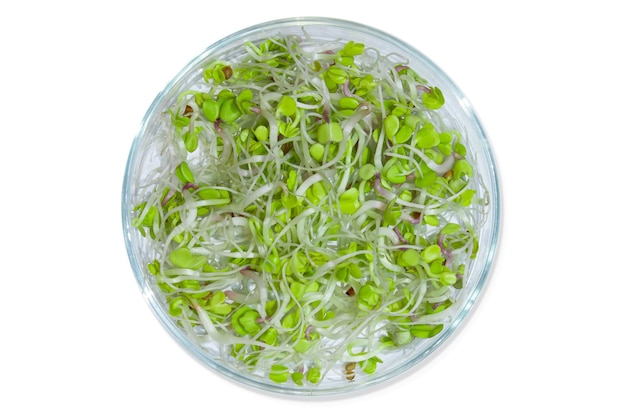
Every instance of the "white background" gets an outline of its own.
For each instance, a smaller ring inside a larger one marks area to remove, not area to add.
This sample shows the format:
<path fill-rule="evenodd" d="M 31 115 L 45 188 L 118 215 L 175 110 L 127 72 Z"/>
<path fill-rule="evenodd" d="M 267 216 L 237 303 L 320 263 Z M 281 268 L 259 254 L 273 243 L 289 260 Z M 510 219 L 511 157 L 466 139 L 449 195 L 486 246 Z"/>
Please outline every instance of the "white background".
<path fill-rule="evenodd" d="M 488 2 L 480 1 L 286 2 L 185 1 L 147 2 L 11 1 L 0 5 L 0 235 L 3 246 L 0 255 L 0 417 L 195 416 L 321 416 L 372 416 L 376 414 L 422 416 L 624 416 L 625 362 L 624 325 L 625 267 L 624 187 L 626 66 L 624 62 L 625 23 L 617 1 L 560 1 Z M 406 40 L 437 63 L 469 97 L 489 135 L 499 167 L 503 197 L 503 225 L 497 258 L 485 291 L 469 320 L 441 351 L 410 373 L 373 391 L 344 398 L 309 400 L 277 397 L 238 386 L 200 365 L 172 340 L 149 310 L 132 275 L 123 241 L 121 221 L 121 188 L 127 155 L 141 119 L 158 92 L 184 65 L 209 45 L 235 31 L 266 20 L 301 15 L 337 17 L 371 25 Z"/>

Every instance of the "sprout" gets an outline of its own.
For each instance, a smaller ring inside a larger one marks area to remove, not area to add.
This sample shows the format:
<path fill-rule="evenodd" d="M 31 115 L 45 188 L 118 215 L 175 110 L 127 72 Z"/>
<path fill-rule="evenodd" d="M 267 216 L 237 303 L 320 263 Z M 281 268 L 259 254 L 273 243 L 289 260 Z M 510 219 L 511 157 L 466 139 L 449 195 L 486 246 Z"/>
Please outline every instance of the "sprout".
<path fill-rule="evenodd" d="M 343 130 L 339 123 L 335 122 L 331 122 L 329 123 L 324 123 L 320 125 L 317 131 L 317 139 L 320 144 L 325 144 L 330 141 L 335 142 L 342 142 L 344 138 L 343 135 Z"/>
<path fill-rule="evenodd" d="M 478 233 L 486 210 L 484 192 L 470 152 L 453 122 L 437 113 L 445 101 L 440 88 L 430 86 L 397 55 L 383 56 L 367 46 L 353 41 L 316 46 L 293 37 L 278 37 L 242 45 L 246 55 L 233 62 L 208 62 L 195 87 L 183 93 L 164 115 L 166 134 L 154 139 L 163 159 L 140 187 L 142 199 L 134 208 L 133 226 L 139 230 L 154 253 L 147 267 L 178 325 L 202 342 L 219 344 L 224 361 L 251 375 L 282 385 L 318 385 L 336 368 L 347 382 L 375 373 L 384 364 L 385 354 L 441 332 L 464 281 L 466 267 L 478 250 Z"/>
<path fill-rule="evenodd" d="M 430 89 L 426 88 L 424 94 L 422 95 L 422 99 L 425 107 L 429 109 L 434 109 L 432 110 L 438 109 L 444 105 L 445 101 L 443 94 L 438 87 L 435 87 Z"/>

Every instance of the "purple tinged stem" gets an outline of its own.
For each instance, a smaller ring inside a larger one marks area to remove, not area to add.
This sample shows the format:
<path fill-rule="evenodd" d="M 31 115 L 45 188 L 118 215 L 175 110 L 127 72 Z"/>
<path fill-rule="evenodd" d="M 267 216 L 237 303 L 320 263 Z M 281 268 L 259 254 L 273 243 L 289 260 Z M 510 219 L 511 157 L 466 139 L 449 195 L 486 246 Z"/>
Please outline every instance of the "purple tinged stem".
<path fill-rule="evenodd" d="M 165 206 L 175 194 L 175 191 L 170 189 L 166 195 L 163 199 L 161 203 L 161 206 Z"/>
<path fill-rule="evenodd" d="M 375 175 L 374 186 L 377 192 L 382 196 L 390 200 L 394 198 L 393 194 L 384 188 L 382 187 L 381 182 L 380 173 L 376 173 Z"/>
<path fill-rule="evenodd" d="M 447 258 L 451 256 L 452 256 L 452 252 L 448 249 L 445 246 L 443 242 L 443 234 L 440 234 L 438 240 L 438 245 L 440 248 L 443 255 Z"/>
<path fill-rule="evenodd" d="M 453 256 L 451 251 L 447 248 L 445 246 L 443 242 L 443 234 L 440 234 L 437 243 L 441 250 L 441 252 L 445 259 L 445 266 L 451 269 L 453 266 Z"/>
<path fill-rule="evenodd" d="M 329 110 L 328 105 L 325 105 L 323 110 L 323 114 L 322 115 L 325 122 L 328 123 L 330 122 L 329 114 Z"/>
<path fill-rule="evenodd" d="M 410 243 L 406 240 L 397 226 L 395 226 L 394 229 L 393 229 L 402 244 L 408 244 Z"/>
<path fill-rule="evenodd" d="M 349 81 L 346 81 L 343 85 L 343 94 L 347 97 L 351 97 L 354 95 L 350 92 L 349 87 Z"/>
<path fill-rule="evenodd" d="M 421 217 L 416 217 L 409 214 L 403 213 L 400 219 L 404 221 L 408 222 L 413 225 L 415 225 L 420 224 L 421 220 Z"/>
<path fill-rule="evenodd" d="M 183 186 L 183 190 L 192 189 L 190 188 L 197 189 L 198 189 L 198 186 L 193 183 L 189 182 Z"/>

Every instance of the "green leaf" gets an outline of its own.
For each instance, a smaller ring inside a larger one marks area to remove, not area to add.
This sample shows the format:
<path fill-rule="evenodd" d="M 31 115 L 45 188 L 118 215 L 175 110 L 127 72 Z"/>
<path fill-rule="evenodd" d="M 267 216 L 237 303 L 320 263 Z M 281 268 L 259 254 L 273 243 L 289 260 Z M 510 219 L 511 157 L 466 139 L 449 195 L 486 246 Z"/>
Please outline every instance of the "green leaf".
<path fill-rule="evenodd" d="M 203 202 L 203 206 L 221 206 L 226 205 L 231 202 L 231 198 L 229 190 L 210 188 L 204 188 L 197 191 L 197 194 L 199 198 L 207 202 Z"/>
<path fill-rule="evenodd" d="M 243 306 L 234 312 L 231 318 L 231 323 L 234 329 L 239 335 L 243 335 L 252 334 L 260 331 L 261 327 L 257 322 L 257 320 L 259 317 L 259 313 L 251 308 L 247 306 Z"/>
<path fill-rule="evenodd" d="M 383 214 L 383 220 L 385 226 L 395 226 L 398 222 L 402 214 L 402 209 L 400 205 L 395 204 L 395 199 L 387 205 Z"/>
<path fill-rule="evenodd" d="M 284 328 L 288 329 L 292 328 L 296 326 L 299 320 L 299 313 L 298 311 L 294 311 L 284 316 L 284 317 L 281 322 L 281 326 Z"/>
<path fill-rule="evenodd" d="M 183 141 L 188 152 L 192 153 L 193 152 L 197 149 L 198 145 L 198 137 L 197 132 L 203 128 L 199 127 L 201 129 L 195 129 L 194 132 L 187 132 L 183 134 Z"/>
<path fill-rule="evenodd" d="M 349 271 L 351 276 L 357 279 L 359 279 L 363 277 L 363 274 L 361 270 L 357 264 L 353 263 L 349 263 L 348 266 Z"/>
<path fill-rule="evenodd" d="M 407 142 L 412 137 L 414 129 L 409 126 L 405 124 L 399 128 L 395 135 L 395 143 L 397 144 L 401 144 Z"/>
<path fill-rule="evenodd" d="M 341 55 L 354 57 L 363 53 L 365 47 L 363 43 L 357 43 L 353 41 L 348 41 L 340 51 Z"/>
<path fill-rule="evenodd" d="M 417 187 L 426 188 L 434 184 L 437 180 L 437 174 L 432 170 L 426 167 L 427 168 L 422 168 L 422 176 L 416 176 L 415 183 Z"/>
<path fill-rule="evenodd" d="M 419 259 L 420 257 L 418 251 L 414 249 L 408 249 L 403 251 L 401 255 L 401 259 L 404 265 L 409 266 L 415 266 L 419 263 Z"/>
<path fill-rule="evenodd" d="M 259 314 L 255 310 L 249 309 L 242 314 L 238 319 L 239 325 L 242 327 L 246 334 L 253 334 L 259 331 L 261 328 L 257 320 L 259 318 Z"/>
<path fill-rule="evenodd" d="M 269 130 L 267 126 L 263 125 L 258 125 L 254 130 L 254 134 L 256 138 L 260 141 L 267 141 L 269 137 Z"/>
<path fill-rule="evenodd" d="M 458 142 L 457 141 L 454 145 L 454 151 L 458 154 L 464 157 L 465 155 L 466 157 L 466 148 L 462 143 Z"/>
<path fill-rule="evenodd" d="M 174 126 L 178 128 L 182 128 L 188 126 L 190 123 L 190 118 L 185 116 L 178 115 L 170 111 L 171 117 L 172 122 Z"/>
<path fill-rule="evenodd" d="M 344 213 L 349 214 L 353 214 L 360 208 L 361 204 L 359 200 L 358 201 L 359 193 L 356 188 L 352 187 L 344 192 L 339 196 L 339 200 L 340 210 Z"/>
<path fill-rule="evenodd" d="M 374 78 L 372 74 L 368 74 L 354 81 L 353 82 L 357 88 L 355 93 L 360 96 L 365 95 L 374 89 L 378 85 Z"/>
<path fill-rule="evenodd" d="M 231 124 L 237 120 L 242 114 L 242 112 L 237 105 L 236 99 L 231 97 L 225 100 L 220 107 L 219 112 L 219 119 L 227 124 Z"/>
<path fill-rule="evenodd" d="M 175 317 L 181 315 L 183 311 L 183 306 L 185 306 L 189 303 L 187 301 L 184 297 L 180 296 L 169 301 L 168 306 L 168 311 L 171 315 Z"/>
<path fill-rule="evenodd" d="M 387 116 L 384 120 L 385 136 L 386 134 L 387 139 L 392 140 L 398 131 L 400 127 L 400 122 L 399 118 L 395 115 L 392 114 Z"/>
<path fill-rule="evenodd" d="M 444 264 L 443 266 L 444 259 L 442 258 L 438 258 L 430 263 L 430 272 L 436 275 L 442 274 L 444 271 Z"/>
<path fill-rule="evenodd" d="M 372 374 L 376 371 L 377 365 L 378 363 L 382 363 L 381 359 L 375 356 L 359 363 L 360 366 L 365 374 Z"/>
<path fill-rule="evenodd" d="M 365 307 L 371 309 L 375 308 L 378 303 L 380 299 L 380 295 L 376 292 L 372 286 L 368 284 L 364 284 L 359 291 L 358 298 L 358 302 Z"/>
<path fill-rule="evenodd" d="M 464 160 L 456 160 L 453 169 L 453 173 L 454 177 L 458 179 L 463 176 L 472 177 L 473 175 L 473 167 L 468 161 L 463 159 Z"/>
<path fill-rule="evenodd" d="M 431 87 L 429 92 L 423 93 L 422 98 L 425 107 L 434 110 L 441 108 L 444 105 L 445 101 L 443 94 L 438 87 Z"/>
<path fill-rule="evenodd" d="M 226 294 L 222 291 L 216 291 L 212 296 L 209 301 L 208 308 L 209 311 L 219 315 L 226 315 L 230 313 L 232 309 L 230 305 L 226 301 Z"/>
<path fill-rule="evenodd" d="M 400 184 L 406 182 L 406 176 L 403 172 L 402 166 L 397 163 L 389 167 L 388 170 L 384 173 L 384 177 L 390 182 L 396 184 Z"/>
<path fill-rule="evenodd" d="M 452 140 L 453 136 L 453 134 L 449 132 L 443 132 L 439 134 L 440 144 L 450 144 Z"/>
<path fill-rule="evenodd" d="M 440 140 L 439 139 L 439 135 L 436 130 L 433 124 L 427 121 L 422 127 L 416 134 L 417 146 L 421 148 L 430 148 L 438 145 Z"/>
<path fill-rule="evenodd" d="M 321 372 L 319 368 L 317 367 L 311 367 L 308 371 L 306 377 L 309 382 L 313 384 L 317 384 L 320 381 L 321 377 Z"/>
<path fill-rule="evenodd" d="M 287 116 L 292 116 L 296 113 L 297 105 L 296 101 L 293 97 L 284 95 L 279 102 L 276 109 L 277 113 Z"/>
<path fill-rule="evenodd" d="M 281 202 L 284 208 L 291 209 L 296 207 L 299 205 L 299 201 L 297 197 L 294 195 L 289 193 L 289 194 L 286 193 L 281 196 Z"/>
<path fill-rule="evenodd" d="M 302 386 L 303 384 L 304 374 L 300 372 L 294 372 L 293 374 L 292 372 L 291 378 L 294 383 L 299 386 Z"/>
<path fill-rule="evenodd" d="M 296 352 L 300 353 L 304 353 L 310 348 L 311 344 L 308 340 L 302 339 L 295 344 L 294 344 L 293 348 Z"/>
<path fill-rule="evenodd" d="M 290 290 L 296 300 L 301 300 L 305 293 L 305 285 L 299 282 L 295 281 L 290 284 Z"/>
<path fill-rule="evenodd" d="M 460 203 L 461 205 L 466 207 L 471 205 L 473 198 L 477 191 L 469 189 L 461 193 L 460 199 Z"/>
<path fill-rule="evenodd" d="M 280 257 L 275 253 L 271 253 L 265 258 L 262 264 L 262 269 L 266 272 L 272 274 L 276 274 L 279 270 L 281 264 Z M 270 240 L 274 240 L 271 237 Z"/>
<path fill-rule="evenodd" d="M 361 166 L 358 173 L 360 178 L 365 181 L 369 180 L 375 176 L 377 172 L 377 170 L 374 165 L 368 163 Z"/>
<path fill-rule="evenodd" d="M 250 109 L 253 105 L 252 101 L 253 97 L 253 92 L 249 89 L 245 89 L 238 94 L 236 99 L 236 103 L 239 109 L 243 113 L 249 113 Z"/>
<path fill-rule="evenodd" d="M 289 373 L 289 369 L 283 365 L 276 364 L 272 366 L 269 374 L 269 378 L 273 381 L 277 383 L 282 383 L 286 382 L 289 378 L 290 374 Z"/>
<path fill-rule="evenodd" d="M 438 324 L 434 325 L 428 324 L 418 324 L 411 327 L 411 333 L 414 337 L 419 338 L 425 339 L 427 338 L 431 338 L 439 333 L 443 330 L 443 324 Z"/>
<path fill-rule="evenodd" d="M 424 223 L 425 223 L 432 226 L 438 226 L 439 224 L 439 222 L 438 218 L 434 215 L 426 215 L 423 217 Z"/>
<path fill-rule="evenodd" d="M 352 97 L 342 97 L 338 102 L 340 108 L 353 110 L 357 108 L 358 107 L 360 102 L 356 99 Z"/>
<path fill-rule="evenodd" d="M 445 285 L 453 285 L 456 283 L 457 279 L 456 274 L 452 272 L 446 271 L 445 271 L 441 274 L 440 279 L 440 281 Z"/>
<path fill-rule="evenodd" d="M 421 257 L 426 263 L 430 263 L 435 260 L 439 258 L 441 258 L 441 249 L 438 245 L 434 244 L 429 246 L 423 250 L 422 251 L 421 253 Z"/>
<path fill-rule="evenodd" d="M 423 122 L 423 118 L 417 115 L 413 114 L 409 114 L 404 117 L 404 125 L 409 127 L 412 130 L 416 130 L 419 124 Z"/>
<path fill-rule="evenodd" d="M 297 181 L 298 177 L 298 173 L 294 170 L 290 168 L 288 175 L 287 182 L 286 182 L 288 189 L 289 190 L 293 192 L 296 188 Z"/>
<path fill-rule="evenodd" d="M 277 345 L 279 337 L 278 331 L 274 328 L 268 328 L 261 336 L 259 339 L 269 345 Z"/>
<path fill-rule="evenodd" d="M 278 121 L 278 130 L 281 135 L 287 138 L 291 138 L 294 137 L 300 133 L 300 129 L 301 129 L 298 123 L 294 122 L 290 123 L 282 122 Z"/>
<path fill-rule="evenodd" d="M 330 80 L 338 85 L 342 85 L 348 80 L 348 76 L 347 72 L 343 69 L 337 66 L 333 66 L 329 67 L 326 73 L 326 75 Z"/>
<path fill-rule="evenodd" d="M 343 130 L 340 124 L 336 122 L 330 122 L 328 123 L 324 123 L 319 126 L 317 130 L 317 139 L 320 144 L 325 144 L 330 141 L 335 142 L 340 142 L 344 140 L 343 134 Z"/>
<path fill-rule="evenodd" d="M 220 103 L 213 99 L 208 99 L 203 102 L 202 107 L 203 112 L 208 121 L 212 122 L 216 122 L 219 117 L 220 109 Z"/>
<path fill-rule="evenodd" d="M 182 268 L 189 269 L 197 269 L 203 266 L 206 262 L 206 258 L 200 255 L 194 256 L 191 252 L 189 248 L 185 247 L 181 247 L 170 252 L 169 257 L 170 262 L 175 266 Z"/>
<path fill-rule="evenodd" d="M 317 143 L 312 145 L 309 149 L 309 153 L 313 159 L 317 161 L 317 162 L 321 162 L 323 159 L 325 151 L 325 147 L 321 143 Z"/>
<path fill-rule="evenodd" d="M 453 234 L 461 230 L 462 229 L 461 225 L 460 225 L 456 223 L 449 223 L 444 227 L 442 228 L 441 233 L 442 234 Z"/>
<path fill-rule="evenodd" d="M 193 183 L 195 180 L 194 176 L 192 172 L 187 163 L 183 161 L 183 162 L 178 165 L 175 170 L 175 173 L 178 179 L 184 184 L 189 183 Z"/>
<path fill-rule="evenodd" d="M 144 208 L 145 214 L 141 220 L 141 222 L 137 222 L 138 218 L 133 221 L 133 226 L 141 226 L 152 227 L 155 220 L 159 218 L 158 211 L 154 206 L 149 206 L 151 207 Z M 143 211 L 142 214 L 143 216 Z"/>

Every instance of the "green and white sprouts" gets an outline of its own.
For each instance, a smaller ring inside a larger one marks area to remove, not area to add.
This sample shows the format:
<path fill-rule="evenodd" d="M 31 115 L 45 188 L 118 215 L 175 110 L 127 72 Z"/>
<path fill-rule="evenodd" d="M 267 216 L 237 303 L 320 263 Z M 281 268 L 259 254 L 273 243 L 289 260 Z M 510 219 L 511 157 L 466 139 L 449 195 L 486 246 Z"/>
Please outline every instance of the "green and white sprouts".
<path fill-rule="evenodd" d="M 298 385 L 316 384 L 337 371 L 349 370 L 346 382 L 375 371 L 387 354 L 442 331 L 464 283 L 466 267 L 478 250 L 477 237 L 487 207 L 486 197 L 464 143 L 462 128 L 438 113 L 444 104 L 443 92 L 420 77 L 398 54 L 386 56 L 360 43 L 277 36 L 255 44 L 245 42 L 241 58 L 208 63 L 194 87 L 181 93 L 163 117 L 164 132 L 152 139 L 161 163 L 135 185 L 142 200 L 134 209 L 134 224 L 145 237 L 155 258 L 147 266 L 179 326 L 202 345 L 218 344 L 223 361 L 258 378 Z"/>

